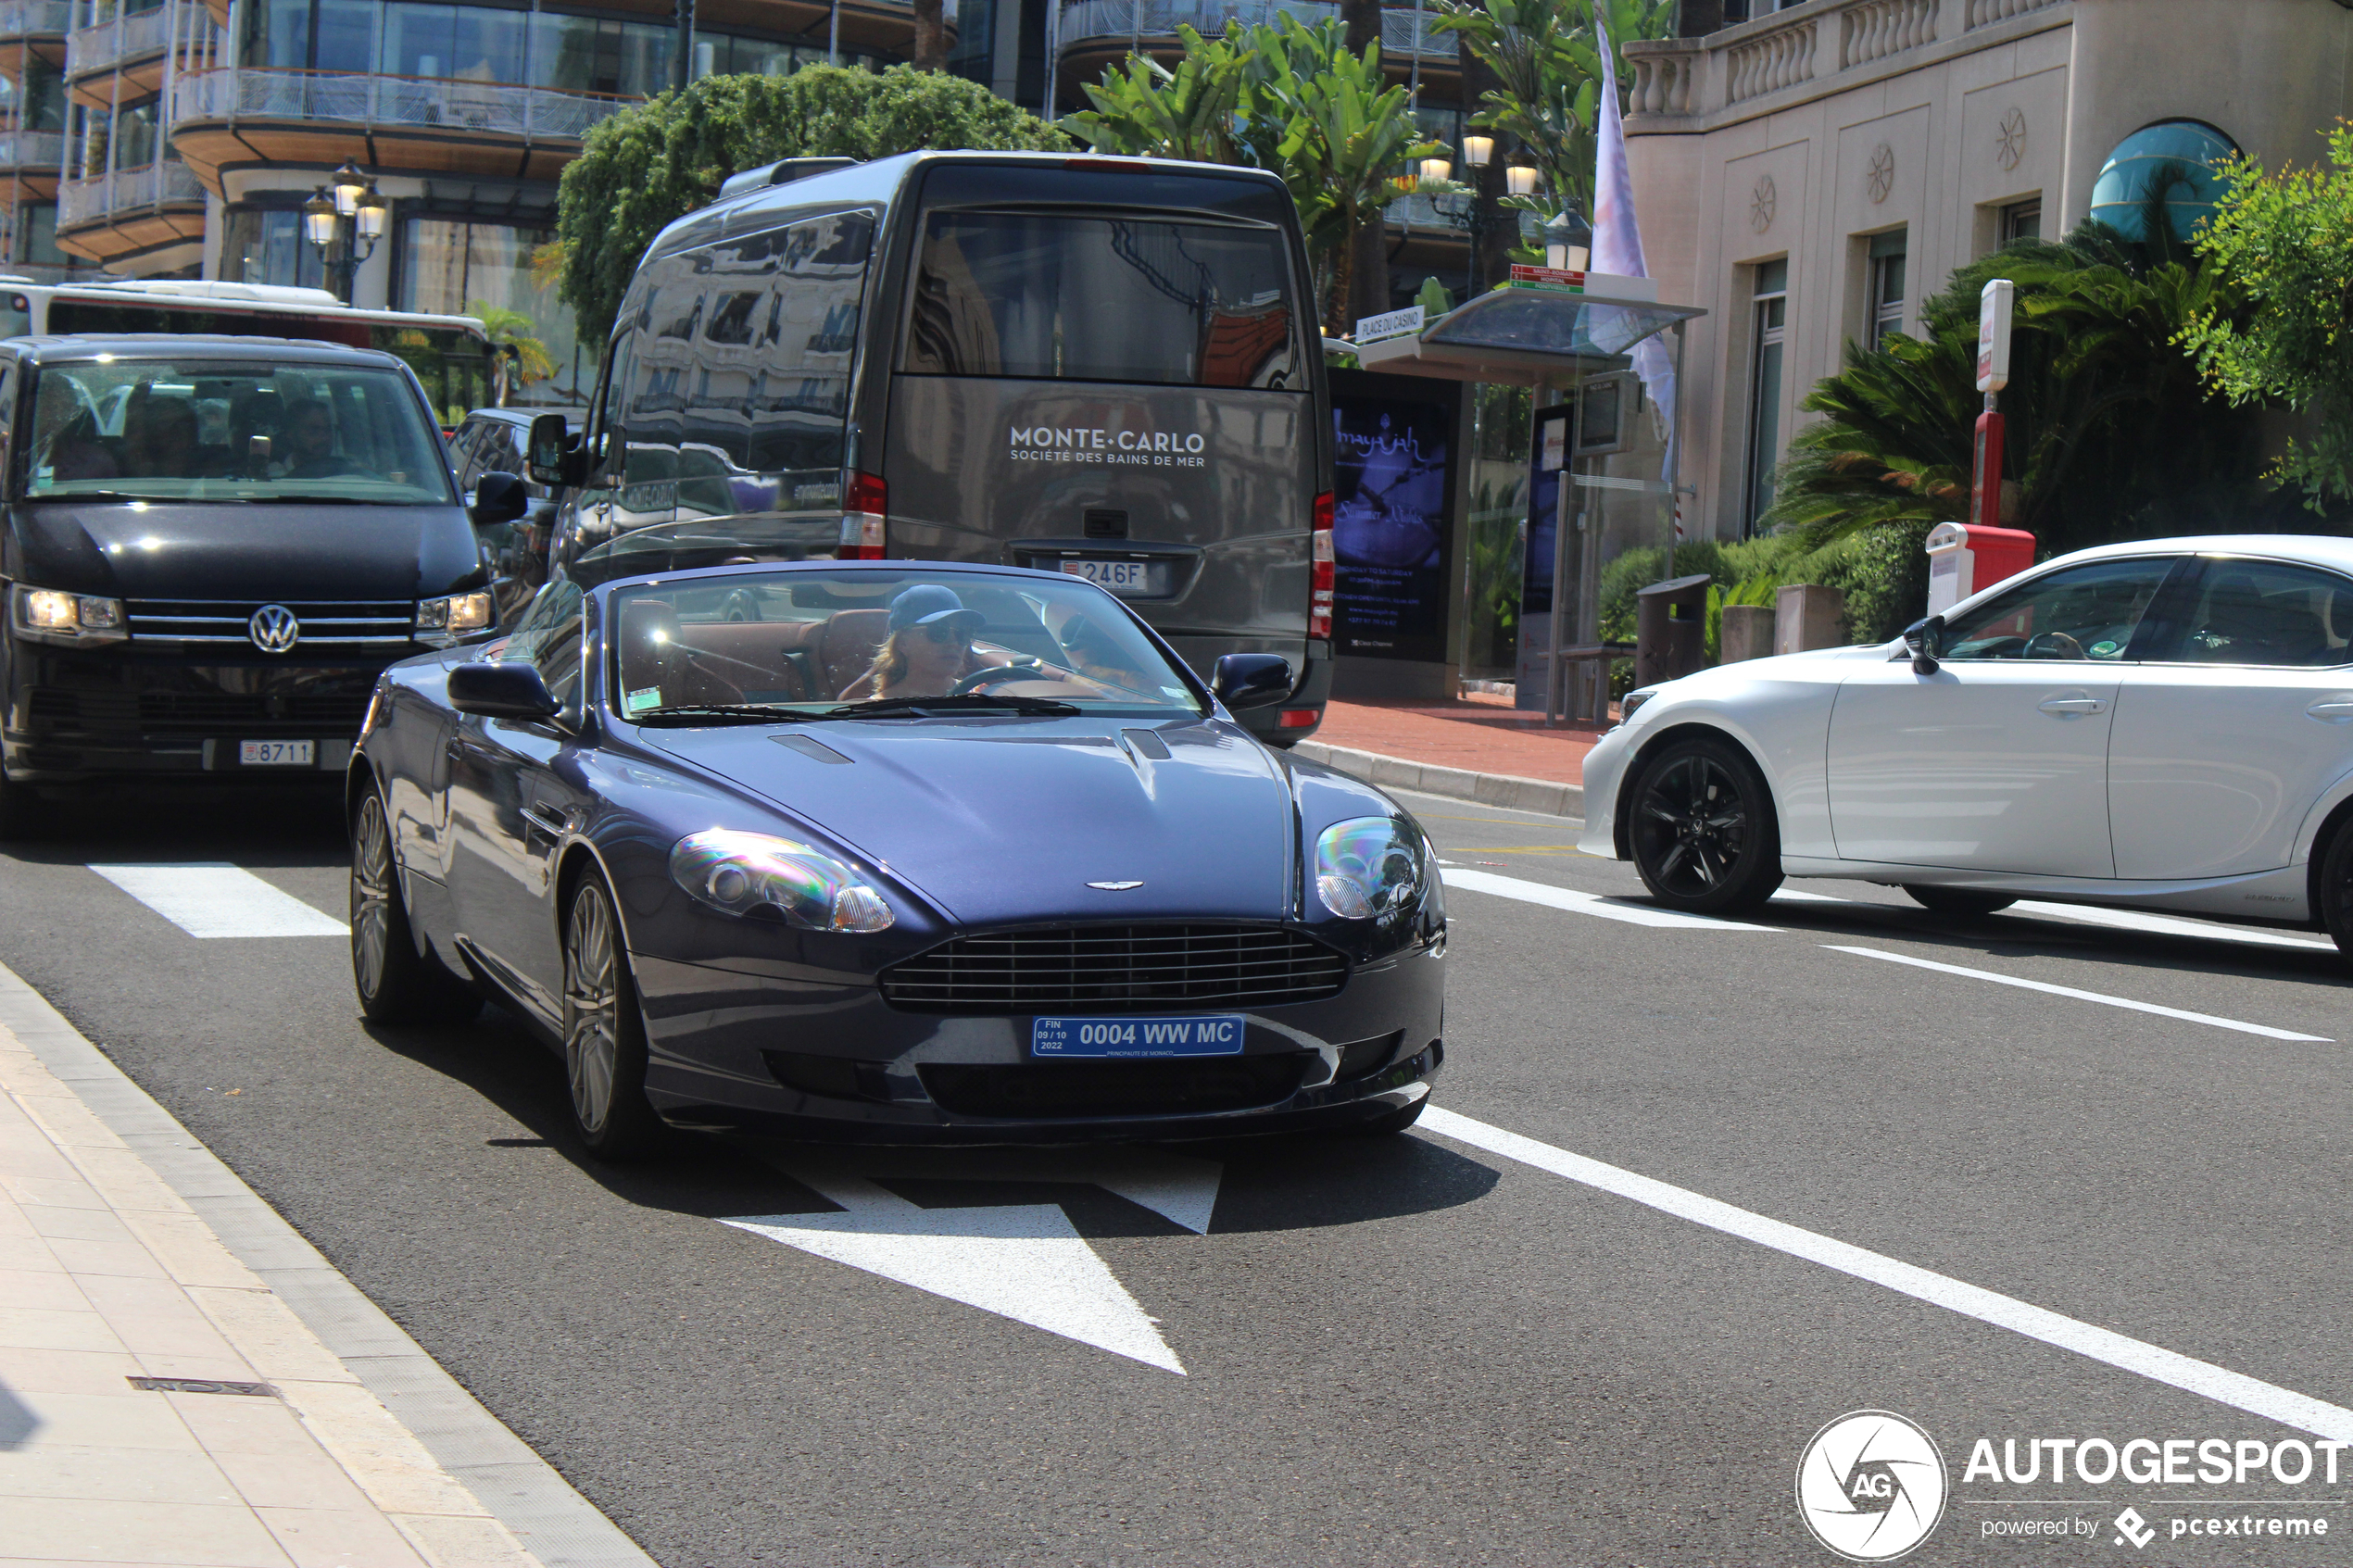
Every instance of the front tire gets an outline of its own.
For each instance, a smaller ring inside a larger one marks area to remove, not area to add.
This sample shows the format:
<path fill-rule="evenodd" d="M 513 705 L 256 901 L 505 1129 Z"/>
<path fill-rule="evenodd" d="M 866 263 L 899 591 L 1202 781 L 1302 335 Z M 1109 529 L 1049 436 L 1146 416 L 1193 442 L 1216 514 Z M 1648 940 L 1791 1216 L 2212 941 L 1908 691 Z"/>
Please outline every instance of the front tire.
<path fill-rule="evenodd" d="M 47 824 L 45 805 L 30 786 L 7 779 L 4 767 L 0 767 L 0 841 L 19 841 L 38 837 Z"/>
<path fill-rule="evenodd" d="M 1670 741 L 1643 763 L 1631 789 L 1630 848 L 1638 873 L 1656 902 L 1680 911 L 1706 914 L 1744 913 L 1761 908 L 1782 882 L 1777 820 L 1768 789 L 1755 765 L 1737 746 L 1710 735 L 1692 735 Z"/>
<path fill-rule="evenodd" d="M 1989 915 L 2015 904 L 2017 897 L 1926 884 L 1903 884 L 1903 890 L 1925 909 L 1945 915 L 1969 917 Z"/>
<path fill-rule="evenodd" d="M 351 825 L 353 853 L 349 889 L 349 921 L 355 989 L 362 1014 L 372 1022 L 388 1025 L 459 1023 L 468 1021 L 481 1010 L 481 998 L 469 983 L 450 973 L 436 959 L 420 949 L 401 896 L 386 817 L 378 792 L 371 786 L 354 813 Z"/>
<path fill-rule="evenodd" d="M 573 887 L 565 922 L 563 1038 L 573 1126 L 590 1153 L 605 1160 L 623 1160 L 642 1152 L 653 1144 L 660 1124 L 643 1092 L 648 1056 L 644 1022 L 612 900 L 601 876 L 591 872 Z"/>

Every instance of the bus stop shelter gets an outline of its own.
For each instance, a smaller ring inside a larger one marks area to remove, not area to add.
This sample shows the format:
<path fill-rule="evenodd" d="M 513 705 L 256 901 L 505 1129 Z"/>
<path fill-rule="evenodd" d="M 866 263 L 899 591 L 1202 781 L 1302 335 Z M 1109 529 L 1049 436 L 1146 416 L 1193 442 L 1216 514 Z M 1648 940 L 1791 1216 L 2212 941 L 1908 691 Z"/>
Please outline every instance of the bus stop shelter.
<path fill-rule="evenodd" d="M 1701 308 L 1539 284 L 1512 284 L 1478 295 L 1412 332 L 1351 346 L 1366 371 L 1532 388 L 1534 411 L 1528 473 L 1529 517 L 1518 629 L 1519 706 L 1543 709 L 1548 722 L 1606 717 L 1608 665 L 1632 650 L 1603 640 L 1603 589 L 1613 564 L 1630 551 L 1655 549 L 1659 577 L 1672 577 L 1679 495 L 1673 390 L 1681 375 L 1685 322 L 1705 313 Z"/>

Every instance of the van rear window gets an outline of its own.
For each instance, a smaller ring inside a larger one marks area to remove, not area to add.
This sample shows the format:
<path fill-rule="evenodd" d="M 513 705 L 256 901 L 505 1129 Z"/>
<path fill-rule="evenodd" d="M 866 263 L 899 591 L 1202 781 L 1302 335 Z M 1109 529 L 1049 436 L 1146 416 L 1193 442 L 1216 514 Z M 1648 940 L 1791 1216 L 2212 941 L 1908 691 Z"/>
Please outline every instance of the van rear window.
<path fill-rule="evenodd" d="M 1307 373 L 1299 353 L 1290 271 L 1282 232 L 1270 228 L 1144 219 L 955 210 L 928 214 L 919 265 L 912 325 L 904 367 L 908 372 L 956 376 L 1306 390 Z"/>

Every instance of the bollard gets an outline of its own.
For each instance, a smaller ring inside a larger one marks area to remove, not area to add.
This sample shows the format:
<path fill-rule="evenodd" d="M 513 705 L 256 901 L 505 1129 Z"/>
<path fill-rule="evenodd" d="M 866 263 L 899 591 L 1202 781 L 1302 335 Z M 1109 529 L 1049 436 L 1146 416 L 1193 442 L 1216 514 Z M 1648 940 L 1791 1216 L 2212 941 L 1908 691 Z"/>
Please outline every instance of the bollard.
<path fill-rule="evenodd" d="M 1774 651 L 1776 611 L 1770 607 L 1729 605 L 1721 609 L 1719 664 L 1728 664 L 1770 656 Z"/>
<path fill-rule="evenodd" d="M 1842 646 L 1846 642 L 1843 598 L 1838 590 L 1813 584 L 1783 585 L 1778 589 L 1775 614 L 1774 652 L 1785 654 Z"/>

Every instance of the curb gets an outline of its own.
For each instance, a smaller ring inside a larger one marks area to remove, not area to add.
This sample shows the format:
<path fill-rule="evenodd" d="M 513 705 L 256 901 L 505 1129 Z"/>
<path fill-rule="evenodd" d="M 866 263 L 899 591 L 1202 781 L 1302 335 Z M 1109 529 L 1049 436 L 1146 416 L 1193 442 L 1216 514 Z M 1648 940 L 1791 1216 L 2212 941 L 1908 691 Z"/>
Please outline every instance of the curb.
<path fill-rule="evenodd" d="M 1406 759 L 1312 741 L 1300 741 L 1293 748 L 1296 754 L 1377 784 L 1536 813 L 1581 819 L 1583 812 L 1581 785 L 1517 776 L 1483 773 Z"/>
<path fill-rule="evenodd" d="M 0 1022 L 49 1073 L 68 1086 L 90 1114 L 157 1177 L 396 1421 L 408 1434 L 545 1568 L 658 1568 L 653 1560 L 491 1413 L 242 1180 L 17 974 L 0 965 Z"/>

